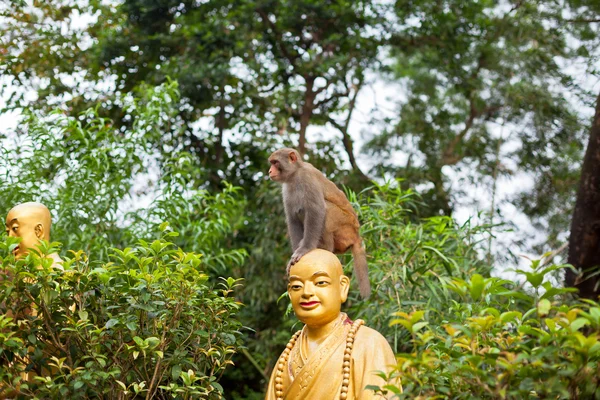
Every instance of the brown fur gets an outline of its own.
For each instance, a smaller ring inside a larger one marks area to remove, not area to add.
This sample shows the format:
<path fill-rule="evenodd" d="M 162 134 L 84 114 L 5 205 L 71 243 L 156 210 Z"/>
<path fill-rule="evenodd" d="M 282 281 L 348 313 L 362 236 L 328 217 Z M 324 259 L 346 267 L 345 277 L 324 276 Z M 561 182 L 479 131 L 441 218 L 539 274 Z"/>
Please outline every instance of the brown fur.
<path fill-rule="evenodd" d="M 359 222 L 355 212 L 345 195 L 338 187 L 309 163 L 302 161 L 297 151 L 289 148 L 285 148 L 275 151 L 269 158 L 270 166 L 269 175 L 271 179 L 283 184 L 283 199 L 289 235 L 292 246 L 294 252 L 288 264 L 288 270 L 294 264 L 305 254 L 316 247 L 340 254 L 351 250 L 353 255 L 355 272 L 359 285 L 361 295 L 364 299 L 369 296 L 371 291 L 368 276 L 368 269 L 365 252 L 359 232 Z"/>

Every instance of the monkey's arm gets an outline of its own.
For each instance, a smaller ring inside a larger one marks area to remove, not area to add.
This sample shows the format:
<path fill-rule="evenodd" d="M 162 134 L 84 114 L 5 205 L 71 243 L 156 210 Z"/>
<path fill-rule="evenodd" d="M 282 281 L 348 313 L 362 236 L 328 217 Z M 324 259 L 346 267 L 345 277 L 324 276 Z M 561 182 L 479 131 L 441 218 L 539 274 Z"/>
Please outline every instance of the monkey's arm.
<path fill-rule="evenodd" d="M 326 212 L 326 206 L 322 191 L 315 189 L 305 193 L 304 216 L 303 237 L 291 258 L 290 263 L 292 265 L 296 263 L 303 255 L 317 247 L 321 238 L 325 226 Z"/>
<path fill-rule="evenodd" d="M 292 251 L 296 251 L 300 245 L 300 243 L 303 237 L 303 225 L 301 221 L 297 218 L 289 214 L 286 214 L 287 225 L 288 227 L 288 232 L 290 239 L 292 247 Z"/>
<path fill-rule="evenodd" d="M 300 247 L 304 247 L 308 251 L 317 248 L 318 245 L 324 230 L 326 217 L 326 205 L 323 199 L 320 199 L 320 202 L 316 201 L 312 203 L 310 208 L 305 211 L 304 228 L 304 235 Z"/>

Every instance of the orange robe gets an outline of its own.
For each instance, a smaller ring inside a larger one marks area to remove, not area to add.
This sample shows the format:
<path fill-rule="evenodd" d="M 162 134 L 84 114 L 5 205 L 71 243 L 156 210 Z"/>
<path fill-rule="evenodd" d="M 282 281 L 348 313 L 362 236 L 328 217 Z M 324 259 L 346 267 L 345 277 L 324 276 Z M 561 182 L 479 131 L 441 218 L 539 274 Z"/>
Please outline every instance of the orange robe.
<path fill-rule="evenodd" d="M 352 323 L 348 317 L 342 313 L 340 317 L 340 323 L 333 331 L 308 358 L 303 353 L 304 329 L 298 338 L 283 372 L 284 400 L 336 400 L 340 398 L 342 382 L 342 367 L 347 335 Z M 350 378 L 347 400 L 364 400 L 382 398 L 381 396 L 376 396 L 373 390 L 364 389 L 369 385 L 384 386 L 387 382 L 375 374 L 379 371 L 389 372 L 391 366 L 396 365 L 395 356 L 388 342 L 380 333 L 363 325 L 359 328 L 355 338 L 351 357 Z M 271 376 L 265 400 L 276 400 L 275 381 L 277 370 L 276 367 Z"/>

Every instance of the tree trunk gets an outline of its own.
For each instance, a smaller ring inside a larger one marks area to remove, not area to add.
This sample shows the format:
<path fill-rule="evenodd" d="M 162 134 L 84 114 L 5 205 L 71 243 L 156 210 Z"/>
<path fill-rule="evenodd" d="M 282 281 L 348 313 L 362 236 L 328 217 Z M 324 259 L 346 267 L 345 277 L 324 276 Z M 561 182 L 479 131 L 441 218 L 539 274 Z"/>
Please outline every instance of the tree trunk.
<path fill-rule="evenodd" d="M 314 78 L 310 77 L 305 78 L 306 82 L 306 86 L 305 99 L 300 118 L 299 141 L 298 152 L 302 155 L 304 155 L 306 146 L 306 130 L 310 122 L 314 108 L 314 101 L 316 96 L 313 90 L 314 84 Z"/>
<path fill-rule="evenodd" d="M 349 158 L 349 161 L 353 170 L 365 181 L 369 181 L 369 179 L 362 171 L 359 167 L 357 163 L 354 155 L 353 146 L 353 142 L 348 132 L 346 127 L 341 132 L 343 137 L 342 138 L 342 142 L 347 153 Z"/>
<path fill-rule="evenodd" d="M 362 87 L 363 81 L 361 77 L 359 84 L 355 86 L 355 91 L 349 103 L 348 115 L 345 122 L 344 126 L 339 128 L 343 136 L 342 141 L 345 149 L 348 155 L 350 163 L 354 171 L 358 173 L 362 180 L 368 182 L 369 178 L 365 175 L 359 167 L 356 161 L 354 154 L 353 146 L 353 142 L 348 132 L 352 116 L 356 105 L 356 101 L 359 93 Z"/>
<path fill-rule="evenodd" d="M 226 127 L 225 106 L 225 102 L 224 98 L 221 98 L 220 103 L 220 107 L 218 115 L 216 119 L 216 124 L 218 129 L 218 133 L 217 140 L 215 144 L 215 164 L 220 168 L 222 160 L 223 152 L 223 141 L 224 131 Z M 222 91 L 222 96 L 226 95 Z"/>
<path fill-rule="evenodd" d="M 573 286 L 579 289 L 581 297 L 596 299 L 600 293 L 599 285 L 600 281 L 599 273 L 600 269 L 600 94 L 597 99 L 595 115 L 592 125 L 588 144 L 583 163 L 580 182 L 571 227 L 571 235 L 569 241 L 569 247 L 568 262 L 577 269 L 578 273 L 570 270 L 566 271 L 565 281 L 568 286 Z"/>

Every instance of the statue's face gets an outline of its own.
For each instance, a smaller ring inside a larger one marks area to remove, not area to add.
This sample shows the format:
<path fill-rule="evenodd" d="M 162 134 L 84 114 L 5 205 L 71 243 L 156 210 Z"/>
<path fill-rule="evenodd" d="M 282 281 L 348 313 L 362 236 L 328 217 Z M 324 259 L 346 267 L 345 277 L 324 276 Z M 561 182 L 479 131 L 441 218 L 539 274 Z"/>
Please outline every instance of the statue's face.
<path fill-rule="evenodd" d="M 28 252 L 28 248 L 35 248 L 38 244 L 43 234 L 43 224 L 37 220 L 35 212 L 27 213 L 27 209 L 23 208 L 15 208 L 8 213 L 6 220 L 6 231 L 9 237 L 19 237 L 22 239 L 18 246 L 14 251 L 14 253 L 17 258 L 25 256 Z"/>
<path fill-rule="evenodd" d="M 299 320 L 308 325 L 324 325 L 334 320 L 339 316 L 342 303 L 346 300 L 349 287 L 349 279 L 342 274 L 341 266 L 332 253 L 330 257 L 324 258 L 305 256 L 290 269 L 288 291 L 294 311 Z"/>

